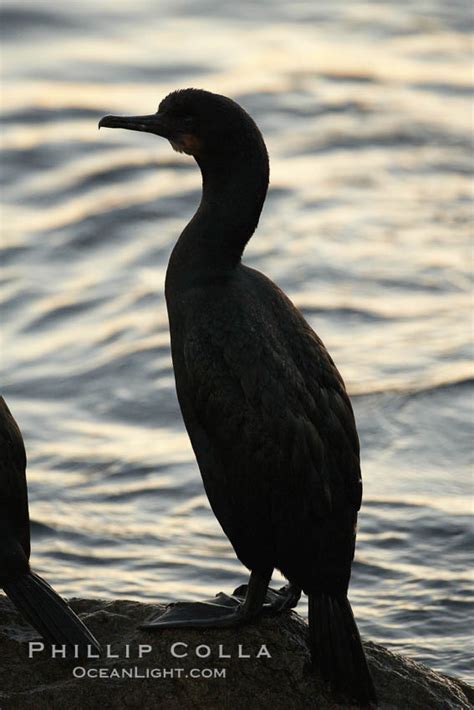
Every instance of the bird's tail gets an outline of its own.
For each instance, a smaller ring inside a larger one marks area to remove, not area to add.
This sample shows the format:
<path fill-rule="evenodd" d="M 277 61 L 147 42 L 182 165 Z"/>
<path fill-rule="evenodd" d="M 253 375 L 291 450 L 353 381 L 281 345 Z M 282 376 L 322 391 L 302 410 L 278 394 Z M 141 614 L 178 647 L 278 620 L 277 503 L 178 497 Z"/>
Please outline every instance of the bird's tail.
<path fill-rule="evenodd" d="M 309 626 L 312 663 L 325 681 L 329 683 L 333 690 L 341 693 L 348 699 L 363 707 L 373 707 L 377 702 L 376 694 L 357 627 L 347 595 L 333 595 L 326 593 L 309 594 Z"/>
<path fill-rule="evenodd" d="M 49 642 L 56 645 L 65 645 L 70 654 L 75 651 L 74 646 L 78 647 L 78 655 L 87 657 L 89 647 L 98 653 L 100 652 L 100 645 L 90 631 L 69 606 L 44 579 L 30 570 L 11 582 L 2 583 L 3 589 L 17 608 L 38 632 Z"/>

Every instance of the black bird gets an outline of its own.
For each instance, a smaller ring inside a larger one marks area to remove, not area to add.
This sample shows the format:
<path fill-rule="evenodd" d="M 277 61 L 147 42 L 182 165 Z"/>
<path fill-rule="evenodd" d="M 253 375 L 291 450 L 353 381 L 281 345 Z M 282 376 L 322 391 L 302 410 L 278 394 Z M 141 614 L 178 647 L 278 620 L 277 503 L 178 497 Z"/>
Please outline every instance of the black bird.
<path fill-rule="evenodd" d="M 46 581 L 32 571 L 29 565 L 30 549 L 30 530 L 26 476 L 26 454 L 21 432 L 4 399 L 0 396 L 0 585 L 17 608 L 38 632 L 49 642 L 56 645 L 66 645 L 67 655 L 74 655 L 76 645 L 80 656 L 87 656 L 89 647 L 97 652 L 101 651 L 99 644 L 85 625 L 68 605 Z"/>
<path fill-rule="evenodd" d="M 240 106 L 228 98 L 202 90 L 189 89 L 172 92 L 161 103 L 156 114 L 130 117 L 104 116 L 98 126 L 148 132 L 167 138 L 175 150 L 193 155 L 202 172 L 203 190 L 200 205 L 178 240 L 169 261 L 165 288 L 170 327 L 172 355 L 179 403 L 212 508 L 241 562 L 251 571 L 244 601 L 241 588 L 231 598 L 221 595 L 207 602 L 173 606 L 146 628 L 182 626 L 233 626 L 256 617 L 262 610 L 277 611 L 296 605 L 302 588 L 309 598 L 310 643 L 313 663 L 333 688 L 364 705 L 375 701 L 375 693 L 359 635 L 347 595 L 355 544 L 357 514 L 362 494 L 358 439 L 353 412 L 342 378 L 320 339 L 284 293 L 268 277 L 240 263 L 242 254 L 258 223 L 269 181 L 269 161 L 263 138 L 254 121 Z M 273 569 L 278 568 L 291 583 L 280 592 L 266 593 Z"/>

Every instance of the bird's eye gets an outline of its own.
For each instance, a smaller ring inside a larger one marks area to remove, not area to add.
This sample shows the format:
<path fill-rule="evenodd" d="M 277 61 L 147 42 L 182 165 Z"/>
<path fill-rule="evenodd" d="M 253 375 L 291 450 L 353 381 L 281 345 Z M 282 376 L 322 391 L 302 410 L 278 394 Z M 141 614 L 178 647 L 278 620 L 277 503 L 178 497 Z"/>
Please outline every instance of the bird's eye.
<path fill-rule="evenodd" d="M 194 123 L 194 119 L 193 116 L 189 115 L 185 115 L 182 120 L 183 124 L 188 127 L 192 125 Z"/>

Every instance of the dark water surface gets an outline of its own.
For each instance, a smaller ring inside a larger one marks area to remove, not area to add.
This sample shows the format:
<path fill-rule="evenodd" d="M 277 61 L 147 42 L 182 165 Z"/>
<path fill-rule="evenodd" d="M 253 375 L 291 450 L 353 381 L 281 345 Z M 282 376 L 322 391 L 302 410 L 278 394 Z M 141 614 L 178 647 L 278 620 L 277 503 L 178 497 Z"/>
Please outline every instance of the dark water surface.
<path fill-rule="evenodd" d="M 193 85 L 231 95 L 253 114 L 265 134 L 271 157 L 272 186 L 258 232 L 246 251 L 246 262 L 270 275 L 292 297 L 330 349 L 353 396 L 362 443 L 365 494 L 351 596 L 362 634 L 449 673 L 472 679 L 470 605 L 472 593 L 471 475 L 472 471 L 471 268 L 469 234 L 472 221 L 470 27 L 469 2 L 243 2 L 74 2 L 60 5 L 46 1 L 2 4 L 2 323 L 1 356 L 4 393 L 23 430 L 28 449 L 34 566 L 65 594 L 150 599 L 196 598 L 243 583 L 245 574 L 210 511 L 176 403 L 163 292 L 164 274 L 171 247 L 200 199 L 200 175 L 190 158 L 174 154 L 166 142 L 140 133 L 97 131 L 97 120 L 106 113 L 150 113 L 171 89 Z"/>

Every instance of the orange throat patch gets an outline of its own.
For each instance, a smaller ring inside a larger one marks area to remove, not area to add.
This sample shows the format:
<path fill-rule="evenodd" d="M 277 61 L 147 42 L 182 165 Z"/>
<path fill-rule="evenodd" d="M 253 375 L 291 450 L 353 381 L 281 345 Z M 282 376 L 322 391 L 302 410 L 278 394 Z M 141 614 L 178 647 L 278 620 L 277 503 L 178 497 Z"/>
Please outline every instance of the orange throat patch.
<path fill-rule="evenodd" d="M 170 143 L 175 151 L 182 153 L 185 153 L 189 155 L 198 155 L 200 148 L 200 141 L 196 137 L 191 134 L 184 134 L 178 138 L 180 140 L 175 141 L 170 140 Z"/>

